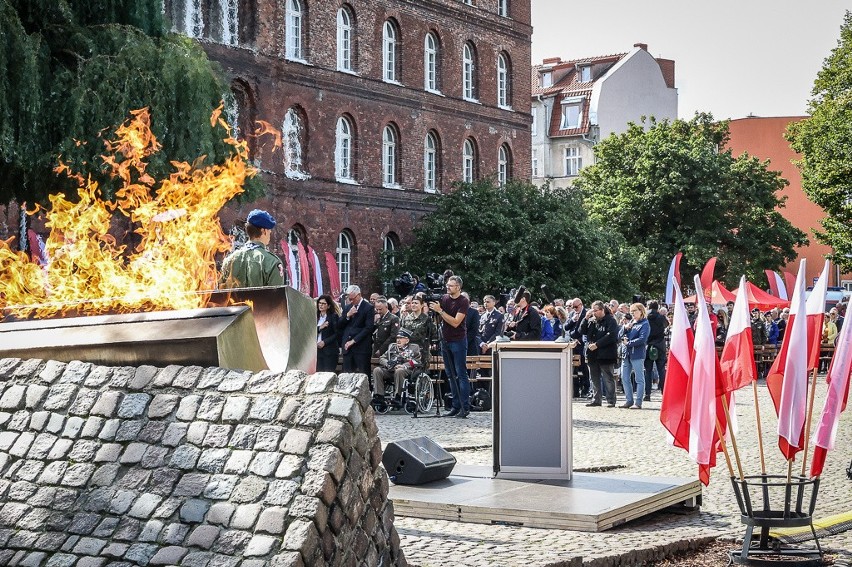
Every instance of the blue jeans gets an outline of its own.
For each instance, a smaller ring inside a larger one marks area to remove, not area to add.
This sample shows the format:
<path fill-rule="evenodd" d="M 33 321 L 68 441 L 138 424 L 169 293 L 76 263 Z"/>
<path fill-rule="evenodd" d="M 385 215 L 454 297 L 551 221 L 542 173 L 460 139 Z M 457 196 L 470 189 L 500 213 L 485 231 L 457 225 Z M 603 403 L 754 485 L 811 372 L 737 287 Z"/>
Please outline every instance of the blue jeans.
<path fill-rule="evenodd" d="M 470 411 L 470 385 L 466 367 L 467 341 L 464 339 L 457 341 L 443 342 L 442 349 L 442 355 L 445 367 L 445 371 L 448 379 L 453 400 L 453 408 L 460 411 Z"/>
<path fill-rule="evenodd" d="M 621 379 L 627 404 L 635 405 L 641 407 L 644 395 L 645 385 L 644 359 L 634 359 L 624 358 L 621 370 Z M 635 376 L 636 388 L 636 399 L 633 398 L 633 391 L 631 379 L 631 368 Z"/>

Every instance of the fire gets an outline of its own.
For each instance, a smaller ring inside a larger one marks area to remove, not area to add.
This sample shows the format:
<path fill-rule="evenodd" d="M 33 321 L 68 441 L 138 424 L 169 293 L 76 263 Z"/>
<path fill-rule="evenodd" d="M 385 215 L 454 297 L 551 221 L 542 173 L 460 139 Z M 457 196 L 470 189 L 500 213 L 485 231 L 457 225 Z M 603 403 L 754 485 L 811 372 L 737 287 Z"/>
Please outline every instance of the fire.
<path fill-rule="evenodd" d="M 114 203 L 101 199 L 96 181 L 82 179 L 62 166 L 56 169 L 79 181 L 78 202 L 71 202 L 62 194 L 50 196 L 50 208 L 44 212 L 50 233 L 45 246 L 48 263 L 44 268 L 30 261 L 26 254 L 12 251 L 9 241 L 0 241 L 0 306 L 20 317 L 49 317 L 72 309 L 80 314 L 198 308 L 205 305 L 208 291 L 216 288 L 217 273 L 215 255 L 230 250 L 230 241 L 221 228 L 217 213 L 230 199 L 243 191 L 244 181 L 257 173 L 248 163 L 246 143 L 229 138 L 224 140 L 234 148 L 230 156 L 223 164 L 204 164 L 204 155 L 193 163 L 173 162 L 174 171 L 167 179 L 155 180 L 146 171 L 148 160 L 162 148 L 151 130 L 148 109 L 132 111 L 130 118 L 117 129 L 114 139 L 106 142 L 107 153 L 103 157 L 113 176 L 122 181 Z M 131 252 L 110 234 L 112 221 L 123 216 L 132 223 L 139 243 Z M 211 117 L 211 127 L 220 124 L 229 129 L 220 117 L 221 107 Z"/>

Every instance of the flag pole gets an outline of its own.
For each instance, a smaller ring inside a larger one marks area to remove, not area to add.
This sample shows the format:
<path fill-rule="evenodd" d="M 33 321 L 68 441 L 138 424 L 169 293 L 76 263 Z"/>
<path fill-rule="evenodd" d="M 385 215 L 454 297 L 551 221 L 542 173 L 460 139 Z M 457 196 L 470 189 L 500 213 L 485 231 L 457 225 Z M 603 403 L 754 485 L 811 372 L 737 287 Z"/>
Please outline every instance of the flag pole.
<path fill-rule="evenodd" d="M 803 449 L 802 468 L 801 476 L 805 478 L 806 474 L 808 444 L 812 419 L 815 393 L 817 382 L 817 367 L 813 368 L 812 378 L 809 399 L 809 403 L 807 416 Z"/>
<path fill-rule="evenodd" d="M 731 438 L 731 441 L 739 475 L 740 480 L 744 480 L 744 475 L 736 441 L 735 434 L 731 426 L 731 420 L 728 405 L 727 397 L 723 394 L 722 399 L 722 404 L 725 416 L 726 422 L 728 425 L 727 430 Z M 717 418 L 717 428 L 720 429 L 719 424 Z"/>
<path fill-rule="evenodd" d="M 727 449 L 725 440 L 720 423 L 717 416 L 716 423 L 716 429 L 721 443 L 722 449 L 729 471 L 731 478 L 735 478 L 735 475 L 730 457 Z"/>
<path fill-rule="evenodd" d="M 764 451 L 762 436 L 762 429 L 758 398 L 758 393 L 757 380 L 752 380 L 754 395 L 755 415 L 757 428 L 759 452 L 761 465 L 761 474 L 766 476 L 766 471 Z"/>

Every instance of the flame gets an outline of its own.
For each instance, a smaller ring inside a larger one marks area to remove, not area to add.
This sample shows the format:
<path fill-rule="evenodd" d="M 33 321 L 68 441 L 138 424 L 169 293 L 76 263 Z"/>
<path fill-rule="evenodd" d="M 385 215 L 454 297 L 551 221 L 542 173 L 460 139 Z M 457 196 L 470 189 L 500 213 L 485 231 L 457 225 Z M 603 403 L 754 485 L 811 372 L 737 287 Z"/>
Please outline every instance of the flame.
<path fill-rule="evenodd" d="M 0 241 L 0 306 L 20 317 L 48 317 L 71 310 L 86 315 L 108 312 L 127 312 L 197 308 L 205 305 L 207 297 L 204 292 L 215 288 L 217 279 L 215 255 L 230 250 L 230 239 L 223 233 L 217 212 L 232 198 L 243 191 L 244 181 L 257 173 L 248 163 L 247 143 L 229 137 L 224 141 L 234 149 L 223 164 L 204 164 L 204 155 L 193 163 L 173 162 L 174 172 L 159 182 L 146 172 L 149 157 L 160 151 L 161 146 L 151 130 L 149 109 L 132 111 L 130 118 L 116 130 L 115 138 L 105 142 L 107 153 L 102 157 L 112 176 L 122 182 L 114 203 L 100 199 L 97 182 L 75 175 L 64 163 L 56 169 L 78 181 L 77 202 L 71 202 L 62 194 L 49 196 L 50 208 L 45 213 L 50 234 L 45 244 L 48 265 L 44 268 L 30 261 L 25 253 L 12 251 L 10 241 Z M 131 251 L 110 234 L 113 220 L 123 221 L 123 225 L 131 224 L 140 243 Z M 211 118 L 211 126 L 220 123 L 221 106 Z"/>

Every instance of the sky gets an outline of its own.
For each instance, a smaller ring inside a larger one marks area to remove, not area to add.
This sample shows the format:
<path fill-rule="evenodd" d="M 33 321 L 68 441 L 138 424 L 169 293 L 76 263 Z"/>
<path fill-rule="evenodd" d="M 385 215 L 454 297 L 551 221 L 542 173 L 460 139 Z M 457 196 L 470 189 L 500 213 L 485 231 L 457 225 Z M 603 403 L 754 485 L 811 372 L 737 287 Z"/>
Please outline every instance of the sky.
<path fill-rule="evenodd" d="M 716 0 L 700 2 L 696 0 L 532 0 L 532 63 L 539 64 L 547 57 L 560 57 L 564 60 L 626 52 L 636 43 L 646 43 L 652 56 L 675 60 L 675 83 L 679 96 L 678 117 L 691 118 L 696 111 L 711 112 L 716 119 L 741 118 L 752 114 L 758 116 L 792 116 L 805 114 L 816 74 L 838 41 L 845 11 L 852 10 L 852 0 Z"/>

